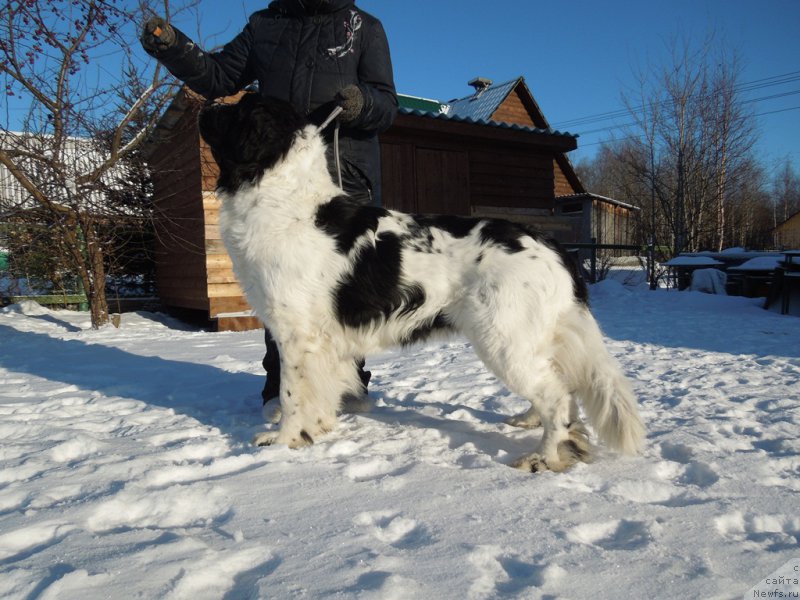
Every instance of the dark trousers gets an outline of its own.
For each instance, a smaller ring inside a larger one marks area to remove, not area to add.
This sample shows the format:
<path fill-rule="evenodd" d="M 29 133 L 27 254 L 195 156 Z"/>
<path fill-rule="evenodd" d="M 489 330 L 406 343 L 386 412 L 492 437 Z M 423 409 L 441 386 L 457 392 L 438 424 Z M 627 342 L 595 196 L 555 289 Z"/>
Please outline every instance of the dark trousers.
<path fill-rule="evenodd" d="M 264 403 L 279 396 L 280 390 L 280 357 L 278 347 L 268 329 L 265 328 L 265 340 L 266 352 L 261 364 L 266 372 L 266 380 L 262 393 L 262 398 Z M 360 204 L 367 205 L 377 204 L 379 200 L 374 195 L 371 187 L 361 172 L 356 168 L 343 160 L 342 165 L 342 186 L 344 191 L 350 199 Z M 371 376 L 370 372 L 364 370 L 365 359 L 355 360 L 355 366 L 359 371 L 359 376 L 363 385 L 363 391 L 366 395 L 367 386 Z"/>

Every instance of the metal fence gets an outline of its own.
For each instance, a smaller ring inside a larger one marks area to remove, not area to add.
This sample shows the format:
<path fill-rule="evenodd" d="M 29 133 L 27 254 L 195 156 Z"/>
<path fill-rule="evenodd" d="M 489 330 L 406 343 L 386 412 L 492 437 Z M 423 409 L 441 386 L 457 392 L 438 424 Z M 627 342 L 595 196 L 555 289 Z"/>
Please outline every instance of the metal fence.
<path fill-rule="evenodd" d="M 577 264 L 589 282 L 595 284 L 598 280 L 598 256 L 600 251 L 626 252 L 636 256 L 645 257 L 648 279 L 651 289 L 655 289 L 656 281 L 655 256 L 655 247 L 651 244 L 646 246 L 613 244 L 598 244 L 594 237 L 590 243 L 565 243 L 561 245 L 575 258 Z M 588 258 L 589 268 L 587 273 L 583 263 Z"/>

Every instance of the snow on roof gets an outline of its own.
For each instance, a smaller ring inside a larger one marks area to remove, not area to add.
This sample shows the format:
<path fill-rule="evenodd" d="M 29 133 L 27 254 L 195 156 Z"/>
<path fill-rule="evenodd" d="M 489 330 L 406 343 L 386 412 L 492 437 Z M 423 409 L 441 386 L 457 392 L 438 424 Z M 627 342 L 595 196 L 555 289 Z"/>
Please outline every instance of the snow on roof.
<path fill-rule="evenodd" d="M 636 211 L 641 211 L 640 207 L 598 194 L 587 192 L 583 192 L 581 193 L 573 194 L 556 197 L 556 201 L 559 202 L 579 200 L 590 198 L 605 203 Z"/>
<path fill-rule="evenodd" d="M 742 271 L 764 271 L 773 270 L 778 267 L 782 259 L 780 256 L 769 255 L 749 259 L 742 264 L 735 267 L 731 267 L 731 270 Z"/>
<path fill-rule="evenodd" d="M 663 264 L 666 266 L 676 267 L 674 266 L 683 266 L 687 267 L 692 266 L 696 267 L 720 265 L 725 264 L 712 258 L 704 256 L 688 256 L 680 255 Z"/>

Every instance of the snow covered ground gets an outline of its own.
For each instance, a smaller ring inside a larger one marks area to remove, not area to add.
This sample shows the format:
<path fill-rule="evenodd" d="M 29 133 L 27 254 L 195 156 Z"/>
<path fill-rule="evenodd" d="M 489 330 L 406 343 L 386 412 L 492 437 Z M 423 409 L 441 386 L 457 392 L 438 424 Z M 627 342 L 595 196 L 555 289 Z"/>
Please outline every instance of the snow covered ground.
<path fill-rule="evenodd" d="M 344 416 L 333 434 L 307 449 L 253 448 L 247 442 L 260 429 L 261 333 L 206 333 L 155 314 L 125 314 L 120 329 L 90 330 L 88 315 L 15 305 L 0 312 L 0 597 L 17 599 L 184 598 L 386 598 L 466 599 L 495 598 L 743 598 L 752 586 L 800 554 L 800 319 L 760 310 L 760 301 L 695 293 L 631 291 L 610 281 L 592 287 L 592 304 L 612 349 L 634 384 L 649 433 L 643 456 L 623 459 L 601 450 L 594 465 L 581 465 L 564 474 L 524 474 L 505 465 L 532 448 L 541 432 L 514 430 L 501 420 L 527 407 L 487 373 L 462 340 L 371 357 L 373 412 Z"/>

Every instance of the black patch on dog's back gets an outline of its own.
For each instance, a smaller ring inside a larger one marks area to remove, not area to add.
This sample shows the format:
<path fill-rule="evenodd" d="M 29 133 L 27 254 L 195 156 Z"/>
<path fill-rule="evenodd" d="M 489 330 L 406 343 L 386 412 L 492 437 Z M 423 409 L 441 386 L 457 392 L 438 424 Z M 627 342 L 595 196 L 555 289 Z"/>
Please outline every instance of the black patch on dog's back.
<path fill-rule="evenodd" d="M 493 244 L 504 248 L 507 252 L 512 253 L 520 252 L 525 249 L 520 240 L 524 237 L 530 237 L 537 241 L 541 241 L 541 235 L 536 231 L 519 223 L 497 219 L 492 219 L 485 222 L 481 229 L 480 235 L 482 243 Z"/>
<path fill-rule="evenodd" d="M 408 314 L 420 307 L 425 302 L 425 291 L 418 285 L 405 285 L 400 282 L 402 262 L 402 242 L 395 233 L 381 233 L 374 245 L 362 247 L 358 250 L 352 271 L 340 283 L 334 293 L 337 318 L 342 324 L 356 328 L 366 326 L 386 320 L 394 314 L 400 316 Z"/>
<path fill-rule="evenodd" d="M 387 210 L 379 207 L 359 205 L 349 200 L 345 197 L 337 197 L 318 207 L 315 219 L 315 226 L 323 231 L 336 241 L 337 249 L 341 254 L 348 254 L 354 245 L 357 239 L 369 231 L 376 231 L 378 226 L 378 220 L 388 214 Z"/>
<path fill-rule="evenodd" d="M 429 228 L 438 229 L 443 231 L 458 239 L 468 236 L 473 229 L 482 221 L 478 218 L 447 215 L 415 215 L 413 218 L 419 228 Z"/>

